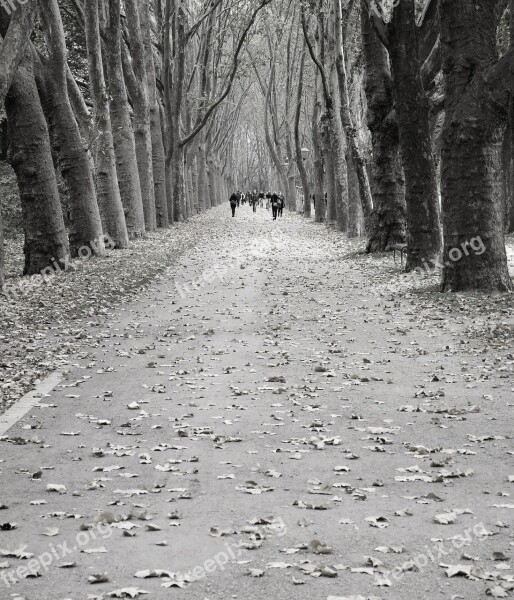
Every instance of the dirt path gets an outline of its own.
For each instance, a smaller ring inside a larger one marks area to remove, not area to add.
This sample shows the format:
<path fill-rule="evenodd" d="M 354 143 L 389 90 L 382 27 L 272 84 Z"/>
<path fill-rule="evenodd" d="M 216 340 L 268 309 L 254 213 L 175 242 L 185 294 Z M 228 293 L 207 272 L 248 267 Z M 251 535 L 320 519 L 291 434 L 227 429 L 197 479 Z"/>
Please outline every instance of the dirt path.
<path fill-rule="evenodd" d="M 274 224 L 264 209 L 255 216 L 243 207 L 233 220 L 226 206 L 210 212 L 211 242 L 196 247 L 137 300 L 125 305 L 103 327 L 94 326 L 66 381 L 8 433 L 0 444 L 0 519 L 0 599 L 53 600 L 118 597 L 181 598 L 185 600 L 379 598 L 395 600 L 481 598 L 506 595 L 512 587 L 514 446 L 512 437 L 514 359 L 506 343 L 486 353 L 486 340 L 469 339 L 470 315 L 456 307 L 450 313 L 436 297 L 422 309 L 416 292 L 392 294 L 373 259 L 351 256 L 352 246 L 320 226 L 288 216 Z M 108 582 L 91 585 L 87 578 L 107 574 Z M 42 576 L 25 578 L 29 570 Z"/>

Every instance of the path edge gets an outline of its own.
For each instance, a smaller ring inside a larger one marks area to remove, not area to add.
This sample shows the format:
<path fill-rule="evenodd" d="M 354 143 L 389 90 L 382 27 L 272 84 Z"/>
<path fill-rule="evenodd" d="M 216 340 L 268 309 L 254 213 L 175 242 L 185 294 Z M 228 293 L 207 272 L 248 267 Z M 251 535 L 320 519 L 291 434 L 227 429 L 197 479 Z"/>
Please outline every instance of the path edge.
<path fill-rule="evenodd" d="M 59 370 L 52 373 L 44 379 L 31 391 L 26 394 L 4 413 L 0 417 L 0 436 L 2 436 L 31 410 L 38 404 L 42 397 L 50 393 L 64 378 L 64 372 Z"/>

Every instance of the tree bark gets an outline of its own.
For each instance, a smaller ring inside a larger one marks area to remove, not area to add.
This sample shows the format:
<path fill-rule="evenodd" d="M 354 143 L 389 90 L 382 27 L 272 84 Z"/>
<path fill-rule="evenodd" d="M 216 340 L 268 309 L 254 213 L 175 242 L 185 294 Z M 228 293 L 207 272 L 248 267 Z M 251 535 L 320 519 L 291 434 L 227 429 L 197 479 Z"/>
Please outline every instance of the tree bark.
<path fill-rule="evenodd" d="M 295 139 L 296 161 L 302 182 L 303 194 L 303 215 L 307 218 L 311 218 L 311 194 L 309 182 L 303 159 L 302 148 L 300 136 L 300 125 L 302 106 L 303 86 L 306 52 L 305 46 L 301 58 L 295 117 L 294 135 Z"/>
<path fill-rule="evenodd" d="M 198 148 L 197 172 L 198 188 L 198 200 L 199 212 L 201 213 L 205 211 L 207 207 L 206 196 L 207 198 L 207 178 L 206 157 L 204 137 L 201 133 Z"/>
<path fill-rule="evenodd" d="M 316 77 L 316 91 L 312 119 L 312 133 L 314 160 L 315 186 L 315 190 L 314 194 L 315 202 L 314 210 L 315 214 L 315 222 L 321 223 L 324 222 L 326 216 L 325 195 L 324 178 L 325 164 L 319 125 L 319 117 L 321 110 L 321 100 L 319 96 L 319 74 Z"/>
<path fill-rule="evenodd" d="M 127 84 L 133 104 L 135 137 L 137 157 L 143 202 L 146 231 L 153 231 L 157 228 L 153 166 L 153 154 L 150 121 L 150 108 L 148 90 L 148 78 L 144 45 L 143 41 L 138 0 L 125 0 L 125 5 L 127 17 L 126 21 L 130 40 L 130 52 L 132 63 L 126 59 L 124 66 Z"/>
<path fill-rule="evenodd" d="M 348 200 L 349 204 L 348 215 L 348 238 L 356 238 L 363 235 L 363 231 L 366 232 L 360 196 L 359 180 L 351 152 L 348 152 L 347 159 L 348 185 Z"/>
<path fill-rule="evenodd" d="M 361 154 L 358 144 L 358 134 L 351 113 L 347 80 L 343 30 L 342 11 L 341 0 L 332 0 L 335 20 L 335 33 L 336 69 L 339 88 L 341 121 L 359 184 L 358 189 L 365 221 L 366 229 L 370 230 L 371 216 L 373 204 L 368 176 L 364 159 Z"/>
<path fill-rule="evenodd" d="M 18 6 L 11 19 L 0 8 L 0 107 L 4 104 L 5 98 L 11 86 L 14 76 L 23 56 L 27 44 L 34 27 L 35 7 L 35 2 L 29 2 L 28 4 L 22 3 Z"/>
<path fill-rule="evenodd" d="M 335 153 L 332 145 L 333 141 L 330 129 L 332 125 L 330 117 L 325 113 L 321 116 L 320 125 L 320 136 L 325 167 L 323 191 L 327 193 L 326 200 L 326 221 L 327 225 L 334 225 L 336 221 L 336 188 L 334 158 Z M 321 200 L 325 205 L 325 197 L 323 193 Z"/>
<path fill-rule="evenodd" d="M 66 49 L 65 35 L 57 0 L 47 0 L 44 5 L 40 3 L 39 16 L 45 32 L 49 55 L 47 59 L 38 60 L 41 70 L 36 78 L 42 82 L 38 86 L 51 132 L 54 151 L 68 192 L 70 209 L 70 227 L 69 236 L 71 255 L 77 257 L 80 249 L 86 247 L 97 254 L 103 254 L 103 244 L 97 243 L 102 237 L 102 224 L 98 205 L 92 168 L 87 149 L 83 143 L 78 125 L 68 95 Z"/>
<path fill-rule="evenodd" d="M 5 267 L 4 246 L 4 237 L 3 224 L 2 207 L 0 202 L 0 294 L 4 292 L 5 286 Z"/>
<path fill-rule="evenodd" d="M 117 248 L 127 248 L 129 244 L 127 228 L 118 183 L 107 92 L 103 67 L 100 34 L 98 0 L 89 0 L 85 5 L 86 38 L 91 92 L 94 108 L 94 118 L 97 134 L 95 154 L 96 170 L 97 197 L 103 224 L 104 233 L 109 235 Z"/>
<path fill-rule="evenodd" d="M 21 61 L 34 26 L 35 4 L 32 2 L 27 5 L 20 6 L 11 20 L 0 11 L 0 108 L 4 103 L 5 97 L 9 90 L 18 67 Z M 4 263 L 4 255 L 2 205 L 0 198 L 0 292 L 4 289 L 5 282 Z"/>
<path fill-rule="evenodd" d="M 407 211 L 407 236 L 408 250 L 406 270 L 410 271 L 416 268 L 426 268 L 425 264 L 439 260 L 441 244 L 440 212 L 435 168 L 431 144 L 429 122 L 429 108 L 420 77 L 420 64 L 418 56 L 418 33 L 416 28 L 414 0 L 400 0 L 394 11 L 388 48 L 391 61 L 402 158 L 405 177 L 405 188 Z"/>
<path fill-rule="evenodd" d="M 133 239 L 142 237 L 145 233 L 145 225 L 143 203 L 136 152 L 135 139 L 130 116 L 127 92 L 123 75 L 121 48 L 120 0 L 109 0 L 109 20 L 107 40 L 106 39 L 110 106 L 110 112 L 116 161 L 116 166 L 120 191 L 129 237 Z"/>
<path fill-rule="evenodd" d="M 15 75 L 5 103 L 11 143 L 10 160 L 17 178 L 22 208 L 25 237 L 24 253 L 25 257 L 24 275 L 31 275 L 39 273 L 53 273 L 57 270 L 66 268 L 70 260 L 69 245 L 64 223 L 51 151 L 49 133 L 35 82 L 31 50 L 27 46 L 22 60 Z"/>
<path fill-rule="evenodd" d="M 361 29 L 363 41 L 363 52 L 365 64 L 365 78 L 364 85 L 367 102 L 367 122 L 372 138 L 372 176 L 374 205 L 366 252 L 383 252 L 395 244 L 406 243 L 406 212 L 404 180 L 400 152 L 398 125 L 393 96 L 393 85 L 387 52 L 378 37 L 368 17 L 366 1 L 362 0 L 361 13 Z"/>
<path fill-rule="evenodd" d="M 337 67 L 338 60 L 341 53 L 340 48 L 338 48 L 336 30 L 337 22 L 335 7 L 338 0 L 332 0 L 329 4 L 329 14 L 324 23 L 321 20 L 324 14 L 320 11 L 320 26 L 326 39 L 325 68 L 330 94 L 330 101 L 326 102 L 326 112 L 328 131 L 329 152 L 333 154 L 333 163 L 335 192 L 334 201 L 336 228 L 343 233 L 348 231 L 348 192 L 346 154 L 346 143 L 341 116 L 343 100 L 338 78 Z"/>
<path fill-rule="evenodd" d="M 487 71 L 497 62 L 495 3 L 484 0 L 476 0 L 471 4 L 463 0 L 440 1 L 441 36 L 446 97 L 446 119 L 443 135 L 442 162 L 442 195 L 445 237 L 444 244 L 442 289 L 450 291 L 476 290 L 495 291 L 512 290 L 512 284 L 508 270 L 504 237 L 504 217 L 501 196 L 501 140 L 506 128 L 505 107 L 500 107 L 490 93 L 486 83 Z"/>
<path fill-rule="evenodd" d="M 149 1 L 141 1 L 140 8 L 141 29 L 143 40 L 148 87 L 148 96 L 150 127 L 152 150 L 152 158 L 155 204 L 156 216 L 156 223 L 158 227 L 165 228 L 169 226 L 167 206 L 167 186 L 165 172 L 165 152 L 162 131 L 162 127 L 159 102 L 157 93 L 155 65 L 152 44 L 152 35 L 149 10 L 150 5 Z"/>

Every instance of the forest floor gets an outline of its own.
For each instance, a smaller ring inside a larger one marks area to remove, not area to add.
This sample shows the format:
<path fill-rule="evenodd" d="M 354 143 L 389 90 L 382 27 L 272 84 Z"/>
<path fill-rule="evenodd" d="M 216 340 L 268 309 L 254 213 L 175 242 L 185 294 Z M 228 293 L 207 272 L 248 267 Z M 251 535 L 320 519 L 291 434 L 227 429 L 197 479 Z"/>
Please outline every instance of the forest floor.
<path fill-rule="evenodd" d="M 323 227 L 290 215 L 274 223 L 264 209 L 254 215 L 244 206 L 233 220 L 226 205 L 100 262 L 94 260 L 23 297 L 25 304 L 0 304 L 1 319 L 11 319 L 2 331 L 1 367 L 12 380 L 5 406 L 11 405 L 39 377 L 57 366 L 68 371 L 64 381 L 0 439 L 0 598 L 19 600 L 142 598 L 198 600 L 309 599 L 471 600 L 488 597 L 514 597 L 514 450 L 512 425 L 514 414 L 514 295 L 438 294 L 435 278 L 404 279 L 390 255 L 368 256 L 356 252 L 360 246 Z"/>

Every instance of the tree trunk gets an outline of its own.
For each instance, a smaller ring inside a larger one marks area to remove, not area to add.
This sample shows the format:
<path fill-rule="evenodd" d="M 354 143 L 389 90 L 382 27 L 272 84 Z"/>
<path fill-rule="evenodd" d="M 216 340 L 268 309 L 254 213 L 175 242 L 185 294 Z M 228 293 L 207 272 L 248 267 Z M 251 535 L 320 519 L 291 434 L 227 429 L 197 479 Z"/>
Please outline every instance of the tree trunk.
<path fill-rule="evenodd" d="M 18 67 L 22 58 L 34 26 L 35 6 L 33 2 L 26 5 L 21 5 L 15 13 L 12 19 L 8 18 L 6 14 L 2 15 L 0 9 L 0 46 L 1 50 L 0 61 L 0 107 L 4 105 L 4 100 L 10 88 Z M 5 284 L 4 261 L 3 224 L 2 217 L 2 203 L 0 197 L 0 293 L 3 289 Z"/>
<path fill-rule="evenodd" d="M 200 134 L 201 137 L 198 148 L 197 174 L 198 184 L 198 197 L 199 213 L 205 212 L 207 205 L 206 199 L 207 195 L 207 179 L 206 160 L 205 144 L 203 138 L 203 134 Z"/>
<path fill-rule="evenodd" d="M 143 202 L 146 231 L 153 231 L 157 228 L 152 152 L 152 141 L 150 125 L 150 109 L 148 91 L 148 75 L 146 69 L 146 60 L 140 20 L 138 0 L 125 0 L 126 20 L 130 41 L 130 52 L 132 59 L 132 64 L 127 59 L 124 64 L 125 74 L 133 105 L 136 149 Z"/>
<path fill-rule="evenodd" d="M 49 134 L 35 82 L 31 52 L 28 47 L 17 71 L 6 99 L 5 106 L 9 124 L 10 146 L 10 160 L 17 177 L 22 207 L 25 238 L 24 252 L 25 258 L 24 275 L 31 275 L 39 273 L 52 273 L 61 268 L 66 268 L 70 259 L 69 246 L 62 213 L 51 151 Z"/>
<path fill-rule="evenodd" d="M 0 294 L 4 292 L 5 286 L 5 268 L 4 247 L 4 237 L 3 226 L 2 205 L 0 201 Z"/>
<path fill-rule="evenodd" d="M 334 169 L 336 192 L 336 227 L 340 232 L 348 233 L 349 206 L 348 197 L 348 177 L 346 157 L 346 152 L 345 137 L 339 111 L 334 111 L 333 115 L 332 124 L 330 128 L 331 140 L 331 147 L 334 154 Z M 339 107 L 339 97 L 336 100 L 336 106 Z"/>
<path fill-rule="evenodd" d="M 35 3 L 31 2 L 19 2 L 19 5 L 11 18 L 0 9 L 0 84 L 0 106 L 3 106 L 5 98 L 11 86 L 15 74 L 24 54 L 25 49 L 34 27 L 35 9 Z"/>
<path fill-rule="evenodd" d="M 121 49 L 120 12 L 120 0 L 109 0 L 109 23 L 106 43 L 108 56 L 108 73 L 111 120 L 118 178 L 121 198 L 124 210 L 128 233 L 132 239 L 144 236 L 145 232 L 145 225 L 141 187 L 139 176 L 134 134 L 129 111 L 129 107 L 122 66 Z"/>
<path fill-rule="evenodd" d="M 408 252 L 406 270 L 409 271 L 439 259 L 441 248 L 440 214 L 435 165 L 432 152 L 429 123 L 429 108 L 420 77 L 420 66 L 418 56 L 418 43 L 415 17 L 414 0 L 401 0 L 394 10 L 393 20 L 390 24 L 391 30 L 390 43 L 388 47 L 393 75 L 395 97 L 403 165 L 405 177 L 405 188 L 407 211 L 407 234 Z"/>
<path fill-rule="evenodd" d="M 209 153 L 207 158 L 208 172 L 208 191 L 209 189 L 208 198 L 208 208 L 213 208 L 216 204 L 216 199 L 215 194 L 216 190 L 215 181 L 215 172 L 214 159 L 211 153 Z"/>
<path fill-rule="evenodd" d="M 358 144 L 358 134 L 352 116 L 350 106 L 344 49 L 344 45 L 341 0 L 332 0 L 332 7 L 334 12 L 335 34 L 336 68 L 339 91 L 341 123 L 344 131 L 355 171 L 357 175 L 359 186 L 358 190 L 366 225 L 366 229 L 369 230 L 370 226 L 373 204 L 368 176 L 364 159 L 361 154 Z"/>
<path fill-rule="evenodd" d="M 322 223 L 326 217 L 324 174 L 325 169 L 324 164 L 324 156 L 322 148 L 322 143 L 320 133 L 319 122 L 320 106 L 321 102 L 319 98 L 319 74 L 316 78 L 316 94 L 312 118 L 312 133 L 314 161 L 315 185 L 315 189 L 314 193 L 315 203 L 314 209 L 315 213 L 315 222 Z"/>
<path fill-rule="evenodd" d="M 324 184 L 323 189 L 327 193 L 326 208 L 326 221 L 327 225 L 334 225 L 336 221 L 336 188 L 334 158 L 335 153 L 332 145 L 333 141 L 330 129 L 331 125 L 331 121 L 326 112 L 321 116 L 320 133 L 325 166 Z M 324 194 L 320 201 L 325 205 L 325 199 Z"/>
<path fill-rule="evenodd" d="M 444 222 L 443 290 L 456 291 L 468 290 L 501 291 L 512 290 L 512 284 L 508 270 L 504 237 L 504 218 L 501 195 L 501 142 L 505 129 L 505 114 L 489 93 L 485 83 L 487 71 L 497 61 L 495 3 L 482 0 L 476 0 L 471 4 L 463 0 L 447 0 L 440 3 L 441 34 L 446 94 L 445 104 L 446 118 L 443 135 L 442 162 L 442 195 Z"/>
<path fill-rule="evenodd" d="M 103 224 L 104 233 L 108 234 L 117 248 L 128 248 L 129 240 L 118 183 L 109 109 L 109 105 L 103 68 L 99 23 L 98 0 L 89 0 L 85 5 L 86 36 L 90 83 L 94 109 L 94 118 L 97 131 L 96 150 L 95 154 L 96 170 L 97 197 Z"/>
<path fill-rule="evenodd" d="M 294 136 L 295 140 L 296 160 L 302 183 L 303 195 L 302 212 L 305 217 L 310 218 L 311 216 L 311 201 L 310 203 L 311 194 L 309 182 L 303 159 L 300 135 L 300 124 L 302 105 L 303 85 L 306 51 L 305 53 L 305 46 L 301 59 L 299 78 L 297 97 L 295 119 Z"/>
<path fill-rule="evenodd" d="M 148 95 L 150 126 L 152 149 L 152 159 L 156 218 L 157 227 L 167 228 L 169 224 L 167 205 L 167 188 L 165 172 L 165 152 L 162 131 L 161 117 L 156 84 L 156 73 L 152 45 L 152 36 L 149 10 L 150 2 L 144 0 L 140 5 L 141 28 L 144 48 L 146 69 L 148 85 Z"/>
<path fill-rule="evenodd" d="M 87 149 L 84 147 L 80 133 L 67 93 L 66 81 L 62 84 L 54 73 L 55 64 L 49 59 L 47 68 L 36 56 L 37 72 L 37 85 L 43 109 L 49 127 L 54 155 L 65 184 L 69 201 L 69 230 L 70 252 L 72 257 L 78 257 L 81 249 L 86 247 L 95 254 L 100 255 L 104 254 L 103 244 L 97 244 L 103 235 L 101 219 L 98 205 L 92 168 Z"/>
<path fill-rule="evenodd" d="M 69 236 L 71 256 L 75 257 L 79 255 L 79 250 L 85 247 L 97 254 L 103 254 L 103 245 L 96 242 L 102 238 L 102 224 L 97 199 L 92 168 L 87 150 L 83 144 L 78 124 L 68 96 L 66 50 L 65 35 L 57 0 L 49 0 L 44 7 L 40 5 L 39 15 L 45 34 L 49 55 L 44 66 L 42 60 L 38 60 L 37 81 L 52 136 L 53 147 L 68 193 L 70 209 L 70 227 Z"/>
<path fill-rule="evenodd" d="M 348 186 L 348 201 L 349 205 L 348 216 L 348 238 L 356 238 L 361 236 L 366 229 L 364 225 L 364 221 L 360 194 L 359 181 L 356 169 L 351 152 L 348 152 L 347 158 Z"/>
<path fill-rule="evenodd" d="M 367 101 L 367 121 L 372 137 L 372 179 L 374 204 L 367 248 L 367 252 L 383 252 L 389 247 L 406 241 L 406 212 L 404 180 L 400 152 L 398 126 L 393 97 L 393 86 L 387 52 L 378 37 L 368 17 L 366 1 L 362 0 L 361 15 L 361 27 L 363 42 L 363 52 L 365 63 L 365 79 L 364 84 Z"/>

